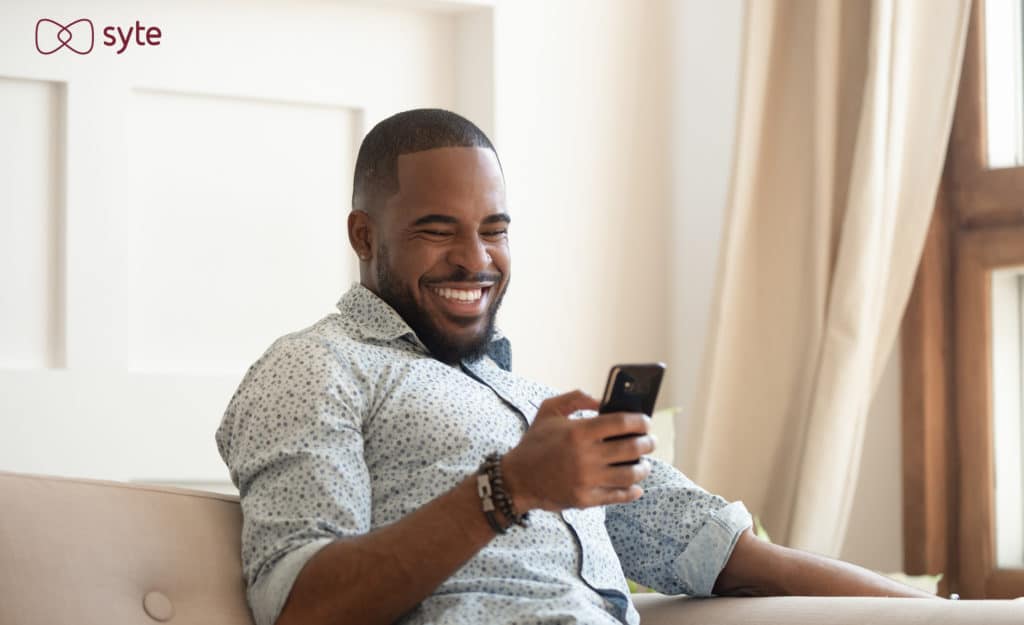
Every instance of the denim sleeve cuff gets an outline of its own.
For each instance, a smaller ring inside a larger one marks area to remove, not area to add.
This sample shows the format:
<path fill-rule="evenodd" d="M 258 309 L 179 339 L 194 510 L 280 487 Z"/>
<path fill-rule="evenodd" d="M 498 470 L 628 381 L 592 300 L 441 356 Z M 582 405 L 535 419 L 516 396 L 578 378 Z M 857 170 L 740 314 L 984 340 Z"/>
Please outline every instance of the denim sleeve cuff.
<path fill-rule="evenodd" d="M 249 602 L 256 625 L 273 625 L 277 620 L 298 575 L 309 560 L 321 549 L 334 541 L 328 538 L 322 538 L 306 544 L 288 553 L 277 561 L 270 569 L 263 572 L 249 590 Z"/>
<path fill-rule="evenodd" d="M 730 557 L 741 533 L 752 526 L 752 518 L 742 502 L 737 501 L 729 504 L 711 515 L 683 552 L 676 558 L 675 567 L 680 577 L 692 590 L 692 596 L 710 596 L 718 576 Z"/>

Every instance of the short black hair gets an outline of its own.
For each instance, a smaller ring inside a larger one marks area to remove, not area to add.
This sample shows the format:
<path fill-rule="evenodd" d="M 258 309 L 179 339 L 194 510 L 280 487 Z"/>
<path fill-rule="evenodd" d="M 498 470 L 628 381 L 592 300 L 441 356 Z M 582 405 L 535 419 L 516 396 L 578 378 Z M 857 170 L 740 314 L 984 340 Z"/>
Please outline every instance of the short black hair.
<path fill-rule="evenodd" d="M 481 129 L 468 119 L 448 110 L 423 108 L 405 111 L 392 116 L 376 124 L 362 141 L 355 165 L 353 185 L 352 210 L 371 210 L 380 198 L 392 195 L 398 191 L 397 161 L 400 155 L 444 147 L 477 147 L 491 150 L 497 159 L 497 153 L 491 141 Z"/>

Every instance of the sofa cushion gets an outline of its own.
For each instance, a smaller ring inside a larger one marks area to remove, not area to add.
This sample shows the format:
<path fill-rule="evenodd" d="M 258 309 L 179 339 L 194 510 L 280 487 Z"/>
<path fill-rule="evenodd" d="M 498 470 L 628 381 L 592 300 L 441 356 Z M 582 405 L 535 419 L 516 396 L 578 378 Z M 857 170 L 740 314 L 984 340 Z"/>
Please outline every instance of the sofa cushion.
<path fill-rule="evenodd" d="M 241 517 L 237 498 L 209 493 L 117 483 L 0 473 L 0 623 L 24 625 L 91 624 L 109 625 L 155 623 L 168 618 L 176 625 L 206 624 L 251 625 L 240 567 L 240 539 Z"/>
<path fill-rule="evenodd" d="M 1015 600 L 957 601 L 899 598 L 859 597 L 797 597 L 719 598 L 704 599 L 671 597 L 652 594 L 633 596 L 644 625 L 811 625 L 1019 625 L 1024 623 L 1024 601 Z"/>
<path fill-rule="evenodd" d="M 136 625 L 145 623 L 251 625 L 240 567 L 241 513 L 236 497 L 180 489 L 0 472 L 0 625 L 52 625 L 57 624 Z M 1024 601 L 970 601 L 950 602 L 909 599 L 791 597 L 746 599 L 686 599 L 647 594 L 633 596 L 644 625 L 745 625 L 753 622 L 762 625 L 958 624 L 1017 625 L 1024 622 Z"/>

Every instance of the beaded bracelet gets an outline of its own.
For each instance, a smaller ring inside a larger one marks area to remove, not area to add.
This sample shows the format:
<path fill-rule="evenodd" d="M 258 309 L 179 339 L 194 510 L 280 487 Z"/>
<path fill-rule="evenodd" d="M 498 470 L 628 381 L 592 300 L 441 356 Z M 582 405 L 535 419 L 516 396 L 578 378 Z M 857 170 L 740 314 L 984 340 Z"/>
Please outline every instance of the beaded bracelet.
<path fill-rule="evenodd" d="M 489 524 L 496 533 L 502 534 L 506 533 L 506 528 L 501 526 L 494 515 L 495 506 L 492 498 L 493 490 L 487 473 L 482 472 L 477 475 L 477 490 L 482 502 L 482 507 L 485 517 Z"/>
<path fill-rule="evenodd" d="M 504 533 L 513 523 L 522 527 L 528 527 L 528 512 L 520 515 L 517 511 L 513 502 L 505 488 L 501 465 L 501 454 L 493 453 L 487 456 L 479 471 L 478 478 L 478 493 L 481 497 L 483 510 L 493 528 L 500 533 Z M 495 507 L 500 511 L 505 518 L 511 522 L 509 526 L 501 528 L 493 514 Z"/>

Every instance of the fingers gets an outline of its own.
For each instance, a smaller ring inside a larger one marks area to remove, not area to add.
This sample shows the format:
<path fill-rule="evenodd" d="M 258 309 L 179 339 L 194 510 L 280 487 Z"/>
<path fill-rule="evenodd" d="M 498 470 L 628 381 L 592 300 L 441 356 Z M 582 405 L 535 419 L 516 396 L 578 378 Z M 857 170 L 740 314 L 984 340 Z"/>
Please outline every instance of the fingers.
<path fill-rule="evenodd" d="M 592 493 L 593 503 L 589 505 L 610 505 L 628 503 L 639 499 L 644 493 L 643 488 L 635 484 L 625 488 L 598 488 Z"/>
<path fill-rule="evenodd" d="M 648 432 L 650 418 L 640 413 L 611 413 L 587 419 L 572 420 L 565 417 L 578 410 L 597 410 L 600 403 L 594 398 L 578 390 L 551 398 L 541 403 L 533 424 L 518 446 L 505 456 L 508 479 L 518 499 L 524 498 L 535 503 L 535 507 L 554 510 L 631 502 L 639 498 L 644 491 L 637 483 L 642 481 L 651 473 L 651 464 L 645 461 L 629 464 L 654 450 L 656 442 Z M 531 475 L 548 476 L 543 480 L 530 479 Z"/>
<path fill-rule="evenodd" d="M 652 468 L 649 462 L 641 459 L 639 463 L 607 467 L 602 472 L 600 480 L 603 488 L 618 489 L 628 488 L 644 480 L 650 473 Z"/>
<path fill-rule="evenodd" d="M 640 413 L 610 413 L 600 415 L 582 422 L 594 438 L 603 439 L 631 434 L 648 434 L 650 418 Z"/>
<path fill-rule="evenodd" d="M 573 507 L 583 508 L 592 506 L 625 503 L 636 500 L 643 495 L 643 488 L 637 484 L 650 474 L 651 467 L 648 462 L 641 460 L 638 464 L 615 467 L 608 467 L 602 471 L 600 485 L 581 491 L 577 496 Z"/>
<path fill-rule="evenodd" d="M 559 507 L 588 508 L 592 506 L 625 503 L 639 499 L 643 494 L 643 488 L 637 484 L 650 474 L 650 463 L 644 459 L 636 464 L 621 466 L 610 466 L 602 469 L 598 486 L 578 489 L 564 505 Z"/>
<path fill-rule="evenodd" d="M 642 456 L 652 453 L 656 447 L 656 440 L 653 435 L 647 434 L 602 442 L 602 458 L 611 464 L 636 460 Z"/>
<path fill-rule="evenodd" d="M 599 407 L 599 402 L 594 398 L 580 390 L 576 390 L 569 393 L 550 398 L 542 402 L 538 410 L 536 418 L 542 418 L 554 416 L 565 417 L 579 410 L 597 410 Z"/>

